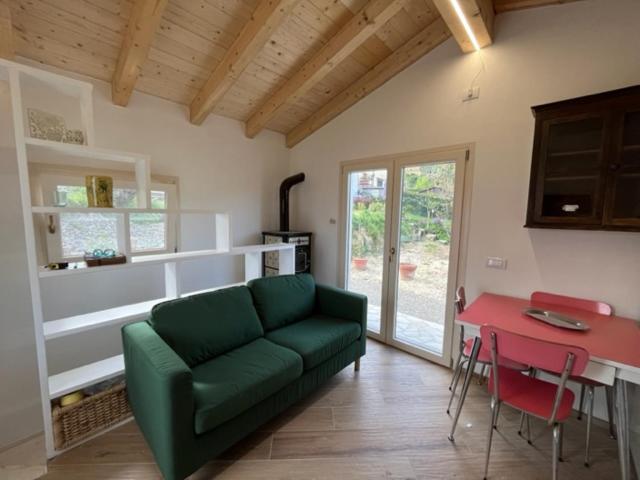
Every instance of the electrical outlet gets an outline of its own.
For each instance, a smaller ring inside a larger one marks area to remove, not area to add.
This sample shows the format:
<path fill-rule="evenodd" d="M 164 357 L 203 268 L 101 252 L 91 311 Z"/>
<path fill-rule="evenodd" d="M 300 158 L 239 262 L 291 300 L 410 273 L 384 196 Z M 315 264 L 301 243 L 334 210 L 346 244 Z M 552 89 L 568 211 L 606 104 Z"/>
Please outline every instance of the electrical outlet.
<path fill-rule="evenodd" d="M 479 86 L 475 86 L 467 89 L 463 92 L 463 97 L 462 101 L 464 102 L 474 100 L 479 98 Z"/>
<path fill-rule="evenodd" d="M 506 270 L 507 266 L 507 260 L 503 258 L 497 257 L 487 257 L 486 263 L 486 267 L 489 268 Z"/>

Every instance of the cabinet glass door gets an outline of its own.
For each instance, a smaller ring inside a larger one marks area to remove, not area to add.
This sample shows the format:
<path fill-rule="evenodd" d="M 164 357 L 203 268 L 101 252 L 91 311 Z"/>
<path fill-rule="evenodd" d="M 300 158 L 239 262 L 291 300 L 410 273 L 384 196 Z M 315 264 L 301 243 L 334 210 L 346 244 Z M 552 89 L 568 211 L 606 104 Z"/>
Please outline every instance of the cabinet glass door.
<path fill-rule="evenodd" d="M 620 135 L 621 139 L 616 156 L 617 160 L 611 163 L 612 181 L 611 195 L 607 216 L 607 223 L 615 225 L 640 225 L 640 110 L 625 112 L 622 123 Z"/>
<path fill-rule="evenodd" d="M 551 120 L 546 123 L 542 142 L 540 167 L 541 171 L 538 177 L 536 215 L 536 221 L 551 223 L 558 222 L 601 223 L 603 186 L 602 178 L 605 119 L 601 116 L 582 116 L 568 119 Z"/>

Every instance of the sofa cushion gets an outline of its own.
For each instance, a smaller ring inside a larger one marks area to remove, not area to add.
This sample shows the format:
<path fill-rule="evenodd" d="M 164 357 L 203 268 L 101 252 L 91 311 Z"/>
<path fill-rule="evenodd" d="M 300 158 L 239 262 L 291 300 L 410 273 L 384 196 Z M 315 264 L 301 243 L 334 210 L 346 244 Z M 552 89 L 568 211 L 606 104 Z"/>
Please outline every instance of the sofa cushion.
<path fill-rule="evenodd" d="M 174 351 L 191 367 L 199 364 L 235 348 L 248 343 L 262 336 L 264 332 L 252 302 L 252 297 L 247 287 L 239 286 L 191 296 L 162 303 L 153 307 L 149 321 L 153 328 Z"/>
<path fill-rule="evenodd" d="M 361 327 L 358 323 L 326 315 L 314 314 L 308 318 L 298 322 L 267 333 L 266 338 L 275 343 L 291 349 L 298 353 L 304 361 L 304 369 L 308 371 L 346 348 L 361 336 Z"/>
<path fill-rule="evenodd" d="M 248 344 L 228 352 L 196 367 L 192 370 L 195 405 L 195 433 L 200 434 L 206 432 L 231 419 L 277 392 L 300 376 L 303 370 L 303 363 L 301 357 L 293 351 L 273 343 L 262 337 Z"/>
<path fill-rule="evenodd" d="M 315 308 L 315 282 L 311 274 L 299 274 L 260 278 L 250 281 L 248 285 L 252 294 L 255 307 L 266 332 L 298 321 L 309 316 Z"/>

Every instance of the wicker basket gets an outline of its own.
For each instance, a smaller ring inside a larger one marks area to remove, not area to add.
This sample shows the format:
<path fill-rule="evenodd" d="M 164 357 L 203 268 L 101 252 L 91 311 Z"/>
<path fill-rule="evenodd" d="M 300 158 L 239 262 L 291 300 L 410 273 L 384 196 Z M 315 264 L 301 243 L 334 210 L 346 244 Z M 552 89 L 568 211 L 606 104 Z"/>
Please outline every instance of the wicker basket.
<path fill-rule="evenodd" d="M 55 406 L 52 411 L 54 442 L 54 447 L 58 450 L 66 448 L 96 433 L 125 419 L 131 415 L 131 411 L 127 399 L 125 383 L 121 383 L 113 386 L 104 391 L 88 397 L 76 403 L 65 407 Z"/>

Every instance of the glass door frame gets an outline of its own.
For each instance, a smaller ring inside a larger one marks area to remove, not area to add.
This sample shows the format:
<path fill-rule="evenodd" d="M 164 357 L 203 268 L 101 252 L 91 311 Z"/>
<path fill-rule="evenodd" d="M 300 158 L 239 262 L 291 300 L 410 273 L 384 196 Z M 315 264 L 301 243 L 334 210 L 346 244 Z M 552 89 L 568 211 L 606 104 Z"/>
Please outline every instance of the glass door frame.
<path fill-rule="evenodd" d="M 347 161 L 341 163 L 340 217 L 338 264 L 338 285 L 345 289 L 349 265 L 351 209 L 349 203 L 349 173 L 378 169 L 387 169 L 387 193 L 385 209 L 384 262 L 387 267 L 383 269 L 380 332 L 367 331 L 368 336 L 394 347 L 441 365 L 450 366 L 452 359 L 454 332 L 454 313 L 453 304 L 456 286 L 464 282 L 471 194 L 472 161 L 474 150 L 473 143 L 455 146 L 373 158 Z M 440 163 L 455 161 L 456 167 L 453 215 L 445 317 L 443 349 L 442 356 L 417 347 L 394 338 L 396 323 L 396 308 L 400 238 L 400 216 L 402 188 L 402 171 L 403 167 L 433 163 Z"/>
<path fill-rule="evenodd" d="M 339 233 L 340 243 L 338 258 L 338 284 L 342 289 L 347 287 L 348 270 L 350 266 L 351 236 L 349 235 L 351 222 L 350 193 L 349 174 L 354 173 L 383 169 L 387 171 L 387 188 L 385 202 L 385 228 L 383 244 L 383 264 L 387 266 L 383 268 L 380 313 L 380 332 L 366 331 L 368 336 L 386 344 L 387 329 L 385 318 L 388 298 L 389 253 L 391 238 L 391 230 L 389 220 L 392 214 L 392 191 L 394 183 L 393 177 L 394 173 L 394 164 L 392 159 L 382 158 L 368 160 L 368 159 L 345 162 L 341 165 L 341 172 L 340 209 L 339 216 L 341 220 Z"/>

